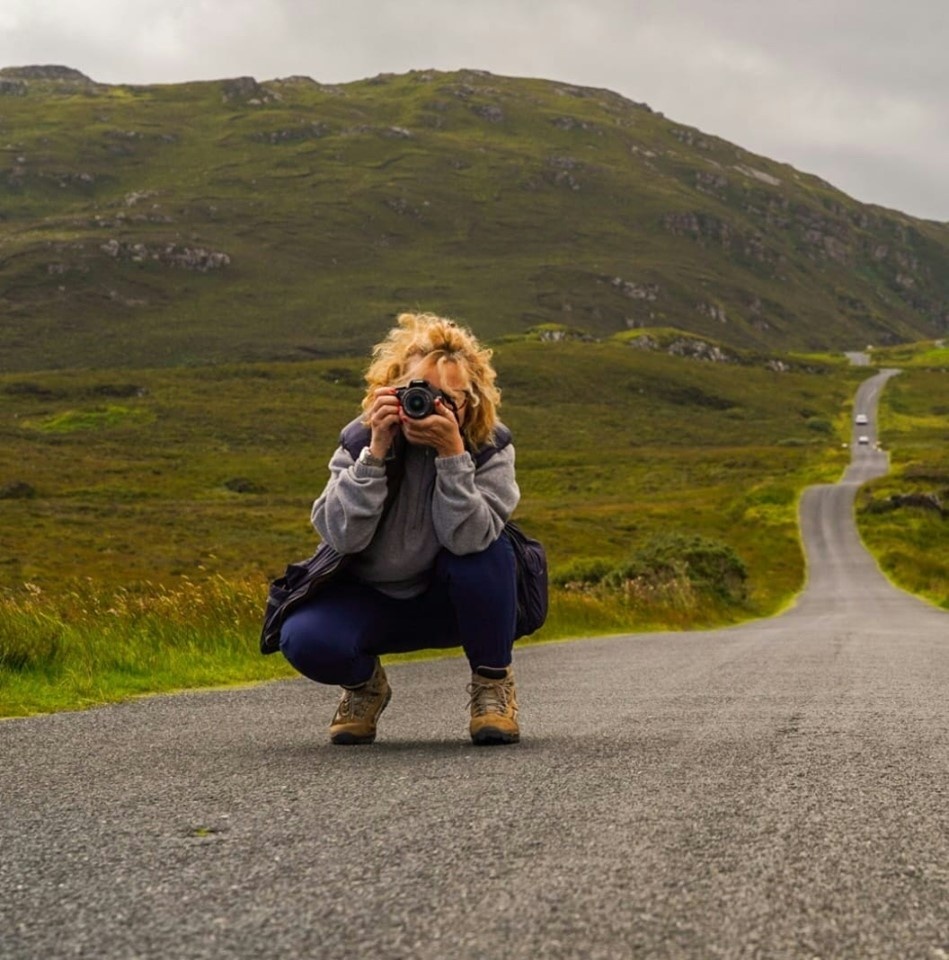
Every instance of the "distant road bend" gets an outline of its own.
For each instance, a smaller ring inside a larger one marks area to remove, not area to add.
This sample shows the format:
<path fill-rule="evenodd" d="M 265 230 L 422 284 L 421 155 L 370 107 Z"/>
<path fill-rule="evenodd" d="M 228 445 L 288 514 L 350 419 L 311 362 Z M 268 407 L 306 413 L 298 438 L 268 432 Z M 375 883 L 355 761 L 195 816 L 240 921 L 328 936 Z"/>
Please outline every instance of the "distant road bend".
<path fill-rule="evenodd" d="M 530 647 L 516 653 L 524 739 L 518 747 L 474 749 L 467 742 L 463 662 L 455 659 L 392 666 L 394 697 L 373 748 L 333 748 L 324 739 L 335 693 L 302 681 L 157 698 L 88 711 L 0 723 L 0 958 L 62 958 L 491 958 L 809 958 L 949 958 L 949 615 L 890 586 L 857 539 L 852 514 L 856 487 L 888 466 L 874 445 L 854 447 L 852 465 L 840 483 L 808 489 L 800 508 L 809 582 L 795 606 L 780 617 L 719 631 L 632 635 Z M 855 409 L 869 413 L 871 429 L 885 372 L 862 384 Z"/>

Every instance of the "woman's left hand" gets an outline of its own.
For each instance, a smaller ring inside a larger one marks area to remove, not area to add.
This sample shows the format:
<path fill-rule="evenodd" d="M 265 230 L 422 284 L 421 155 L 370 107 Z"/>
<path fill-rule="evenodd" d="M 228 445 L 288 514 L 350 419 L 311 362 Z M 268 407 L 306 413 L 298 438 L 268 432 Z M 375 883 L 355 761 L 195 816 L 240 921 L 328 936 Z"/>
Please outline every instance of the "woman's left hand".
<path fill-rule="evenodd" d="M 440 399 L 436 399 L 434 413 L 422 419 L 414 419 L 407 416 L 404 411 L 400 411 L 401 426 L 407 440 L 414 444 L 434 447 L 439 457 L 455 456 L 464 452 L 465 448 L 458 421 L 453 411 Z"/>

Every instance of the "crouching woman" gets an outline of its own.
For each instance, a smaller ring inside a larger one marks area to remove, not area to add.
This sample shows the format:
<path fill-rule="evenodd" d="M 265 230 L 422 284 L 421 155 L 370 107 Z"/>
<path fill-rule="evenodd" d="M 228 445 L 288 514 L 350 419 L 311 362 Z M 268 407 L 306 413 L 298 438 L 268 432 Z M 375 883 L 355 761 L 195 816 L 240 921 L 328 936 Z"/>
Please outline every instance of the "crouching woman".
<path fill-rule="evenodd" d="M 362 744 L 374 741 L 379 717 L 391 698 L 391 688 L 379 658 L 383 654 L 462 646 L 472 673 L 468 687 L 470 713 L 469 734 L 474 744 L 505 744 L 519 741 L 518 710 L 511 660 L 516 626 L 516 575 L 513 549 L 503 529 L 519 501 L 514 450 L 508 430 L 496 419 L 500 397 L 489 349 L 482 347 L 470 331 L 447 319 L 428 314 L 401 314 L 396 327 L 373 350 L 361 417 L 343 429 L 340 444 L 329 464 L 330 478 L 312 508 L 312 523 L 322 538 L 347 559 L 342 571 L 311 600 L 288 615 L 280 630 L 280 647 L 287 660 L 304 675 L 317 682 L 342 686 L 342 694 L 328 733 L 334 744 Z"/>

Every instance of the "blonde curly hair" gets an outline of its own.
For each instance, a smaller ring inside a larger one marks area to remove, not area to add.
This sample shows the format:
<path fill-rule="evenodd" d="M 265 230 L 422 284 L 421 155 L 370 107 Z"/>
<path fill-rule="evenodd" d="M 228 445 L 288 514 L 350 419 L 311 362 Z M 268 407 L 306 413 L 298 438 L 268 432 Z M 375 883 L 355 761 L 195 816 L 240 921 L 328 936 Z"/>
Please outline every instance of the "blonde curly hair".
<path fill-rule="evenodd" d="M 493 351 L 481 345 L 471 331 L 449 319 L 430 313 L 402 313 L 397 318 L 397 324 L 373 349 L 371 362 L 365 374 L 367 390 L 362 402 L 362 409 L 366 415 L 372 403 L 375 389 L 384 386 L 404 385 L 408 369 L 420 360 L 431 360 L 439 366 L 445 363 L 453 363 L 466 379 L 467 409 L 461 431 L 471 449 L 478 450 L 490 442 L 498 422 L 497 409 L 500 405 L 500 390 L 495 386 L 496 372 L 490 362 Z"/>

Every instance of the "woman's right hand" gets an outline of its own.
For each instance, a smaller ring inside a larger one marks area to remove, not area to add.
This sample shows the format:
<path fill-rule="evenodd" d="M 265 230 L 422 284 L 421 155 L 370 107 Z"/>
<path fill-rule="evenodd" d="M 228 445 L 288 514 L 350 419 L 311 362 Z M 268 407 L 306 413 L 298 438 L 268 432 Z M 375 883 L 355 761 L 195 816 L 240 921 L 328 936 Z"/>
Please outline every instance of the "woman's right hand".
<path fill-rule="evenodd" d="M 400 404 L 393 387 L 381 387 L 376 389 L 374 399 L 369 409 L 368 418 L 371 430 L 370 451 L 373 456 L 381 459 L 385 458 L 400 427 Z"/>

